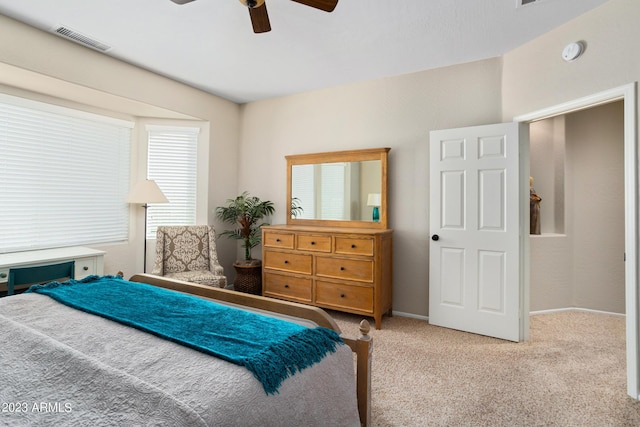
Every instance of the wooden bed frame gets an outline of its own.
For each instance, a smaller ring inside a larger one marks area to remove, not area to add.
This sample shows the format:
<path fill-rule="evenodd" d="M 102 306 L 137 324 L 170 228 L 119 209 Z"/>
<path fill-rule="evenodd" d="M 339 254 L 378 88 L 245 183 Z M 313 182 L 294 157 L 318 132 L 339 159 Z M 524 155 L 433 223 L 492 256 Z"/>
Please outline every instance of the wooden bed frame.
<path fill-rule="evenodd" d="M 345 336 L 335 321 L 323 310 L 316 307 L 290 302 L 218 288 L 146 274 L 134 274 L 129 281 L 144 283 L 193 295 L 208 299 L 221 301 L 267 311 L 310 320 L 318 325 L 334 330 L 340 334 L 343 340 L 351 349 L 356 356 L 356 385 L 358 408 L 361 424 L 368 427 L 371 423 L 371 374 L 372 340 L 368 334 L 371 327 L 366 319 L 360 323 L 360 337 L 356 338 Z"/>

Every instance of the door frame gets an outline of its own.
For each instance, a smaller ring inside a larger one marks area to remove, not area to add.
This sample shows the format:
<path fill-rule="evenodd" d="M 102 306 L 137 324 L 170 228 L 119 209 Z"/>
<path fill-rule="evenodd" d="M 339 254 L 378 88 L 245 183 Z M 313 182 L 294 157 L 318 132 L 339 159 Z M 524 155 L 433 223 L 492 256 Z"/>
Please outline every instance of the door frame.
<path fill-rule="evenodd" d="M 636 400 L 640 400 L 640 346 L 639 339 L 640 305 L 638 287 L 638 252 L 640 245 L 638 221 L 638 191 L 639 187 L 638 176 L 637 105 L 637 81 L 629 84 L 530 113 L 514 117 L 514 121 L 527 123 L 593 107 L 615 101 L 623 100 L 624 106 L 624 146 L 625 220 L 625 289 L 626 335 L 627 389 L 627 394 Z M 530 259 L 524 260 L 528 271 Z M 529 162 L 529 156 L 527 152 L 525 161 Z"/>

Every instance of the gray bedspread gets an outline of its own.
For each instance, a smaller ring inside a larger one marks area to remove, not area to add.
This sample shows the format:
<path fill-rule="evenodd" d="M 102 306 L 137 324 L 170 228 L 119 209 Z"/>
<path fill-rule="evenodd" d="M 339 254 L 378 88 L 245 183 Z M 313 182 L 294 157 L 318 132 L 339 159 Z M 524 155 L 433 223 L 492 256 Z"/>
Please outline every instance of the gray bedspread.
<path fill-rule="evenodd" d="M 0 299 L 0 425 L 31 426 L 91 425 L 96 426 L 282 426 L 318 425 L 355 426 L 358 422 L 352 354 L 347 346 L 339 346 L 338 351 L 328 356 L 321 362 L 285 380 L 277 395 L 267 396 L 261 385 L 246 369 L 126 326 L 64 306 L 46 296 L 35 294 L 23 294 Z"/>

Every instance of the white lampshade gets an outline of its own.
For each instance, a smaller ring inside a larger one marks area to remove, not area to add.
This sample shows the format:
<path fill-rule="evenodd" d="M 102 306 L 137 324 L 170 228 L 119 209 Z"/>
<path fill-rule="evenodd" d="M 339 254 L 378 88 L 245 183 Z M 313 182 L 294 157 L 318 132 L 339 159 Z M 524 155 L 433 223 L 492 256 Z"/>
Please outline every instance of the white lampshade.
<path fill-rule="evenodd" d="M 368 195 L 367 206 L 380 206 L 381 204 L 381 195 L 378 193 L 371 193 L 369 194 Z"/>
<path fill-rule="evenodd" d="M 169 202 L 158 186 L 155 181 L 146 179 L 137 183 L 129 195 L 126 201 L 128 203 L 148 204 L 151 203 L 167 203 Z"/>

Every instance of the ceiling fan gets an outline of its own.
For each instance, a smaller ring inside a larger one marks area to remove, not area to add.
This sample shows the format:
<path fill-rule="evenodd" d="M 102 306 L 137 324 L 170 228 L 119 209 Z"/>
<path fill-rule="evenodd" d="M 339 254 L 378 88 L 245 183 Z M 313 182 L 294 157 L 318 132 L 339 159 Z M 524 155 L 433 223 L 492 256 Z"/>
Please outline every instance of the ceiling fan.
<path fill-rule="evenodd" d="M 253 28 L 254 33 L 261 33 L 271 31 L 265 0 L 239 0 L 244 6 L 248 7 Z M 321 10 L 328 12 L 332 12 L 335 8 L 339 0 L 290 0 L 292 1 Z M 194 1 L 195 0 L 170 0 L 181 5 Z"/>

